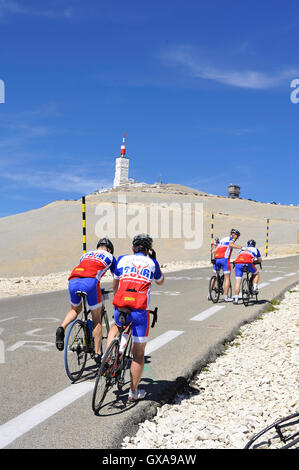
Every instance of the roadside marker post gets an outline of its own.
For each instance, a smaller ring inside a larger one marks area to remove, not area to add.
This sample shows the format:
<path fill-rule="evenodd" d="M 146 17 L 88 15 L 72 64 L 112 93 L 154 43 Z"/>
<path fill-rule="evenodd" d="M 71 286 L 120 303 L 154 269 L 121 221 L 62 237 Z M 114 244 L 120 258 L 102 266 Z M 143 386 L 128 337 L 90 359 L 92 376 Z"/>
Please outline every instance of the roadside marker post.
<path fill-rule="evenodd" d="M 268 254 L 268 250 L 269 234 L 269 219 L 267 219 L 267 226 L 266 241 L 266 253 L 265 255 L 267 258 Z"/>
<path fill-rule="evenodd" d="M 83 253 L 85 254 L 87 250 L 86 249 L 86 211 L 85 196 L 82 196 L 82 221 L 83 239 Z"/>
<path fill-rule="evenodd" d="M 214 213 L 212 213 L 211 216 L 211 261 L 212 259 L 212 251 L 214 236 Z"/>

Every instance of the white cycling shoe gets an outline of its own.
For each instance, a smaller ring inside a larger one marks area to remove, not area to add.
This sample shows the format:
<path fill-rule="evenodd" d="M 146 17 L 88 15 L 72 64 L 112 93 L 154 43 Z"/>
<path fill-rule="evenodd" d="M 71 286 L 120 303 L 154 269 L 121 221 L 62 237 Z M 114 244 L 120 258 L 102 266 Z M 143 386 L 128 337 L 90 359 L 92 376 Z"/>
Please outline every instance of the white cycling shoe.
<path fill-rule="evenodd" d="M 146 396 L 147 392 L 143 389 L 139 389 L 135 391 L 133 391 L 130 389 L 128 398 L 130 402 L 131 401 L 135 401 L 143 399 Z"/>

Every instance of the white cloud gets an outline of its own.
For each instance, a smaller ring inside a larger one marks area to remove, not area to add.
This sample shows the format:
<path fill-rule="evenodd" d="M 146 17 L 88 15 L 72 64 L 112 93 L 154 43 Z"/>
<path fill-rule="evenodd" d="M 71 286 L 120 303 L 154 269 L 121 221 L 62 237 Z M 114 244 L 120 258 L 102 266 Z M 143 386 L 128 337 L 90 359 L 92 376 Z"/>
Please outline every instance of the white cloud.
<path fill-rule="evenodd" d="M 221 83 L 232 86 L 244 88 L 259 89 L 264 89 L 277 86 L 287 79 L 290 79 L 299 74 L 299 70 L 291 69 L 283 70 L 277 73 L 265 73 L 253 70 L 223 70 L 219 68 L 202 63 L 190 49 L 185 46 L 180 46 L 169 50 L 162 55 L 170 64 L 183 67 L 188 70 L 189 74 L 193 77 L 202 79 L 215 81 Z"/>
<path fill-rule="evenodd" d="M 112 182 L 102 178 L 92 178 L 87 175 L 79 173 L 77 169 L 69 168 L 66 172 L 58 171 L 50 171 L 36 170 L 29 172 L 30 171 L 19 173 L 15 172 L 3 171 L 1 173 L 2 178 L 8 179 L 12 182 L 19 183 L 24 186 L 69 193 L 86 194 L 90 193 L 98 189 L 112 187 Z"/>
<path fill-rule="evenodd" d="M 66 18 L 70 18 L 73 14 L 73 10 L 70 8 L 65 8 L 61 10 L 55 9 L 41 9 L 26 5 L 14 0 L 0 0 L 0 17 L 4 17 L 8 14 L 23 15 L 42 16 L 50 18 L 57 18 L 61 17 Z"/>

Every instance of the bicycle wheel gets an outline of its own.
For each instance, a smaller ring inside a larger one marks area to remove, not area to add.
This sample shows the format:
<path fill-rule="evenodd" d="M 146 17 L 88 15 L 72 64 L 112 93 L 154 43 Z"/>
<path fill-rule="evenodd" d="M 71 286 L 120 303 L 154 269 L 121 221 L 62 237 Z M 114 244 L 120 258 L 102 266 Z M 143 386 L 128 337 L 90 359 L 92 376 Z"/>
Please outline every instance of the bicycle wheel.
<path fill-rule="evenodd" d="M 250 291 L 249 282 L 247 278 L 244 278 L 242 282 L 242 296 L 243 304 L 246 306 L 248 306 L 250 298 Z"/>
<path fill-rule="evenodd" d="M 213 302 L 213 303 L 217 303 L 219 299 L 220 295 L 220 292 L 218 284 L 218 280 L 216 276 L 214 275 L 213 275 L 210 280 L 209 285 L 209 293 L 210 297 Z"/>
<path fill-rule="evenodd" d="M 115 381 L 115 376 L 118 365 L 118 359 L 119 343 L 118 339 L 114 339 L 110 344 L 104 355 L 102 359 L 101 365 L 98 371 L 93 392 L 92 403 L 92 408 L 95 413 L 98 413 L 103 403 L 109 389 L 114 385 Z"/>
<path fill-rule="evenodd" d="M 106 347 L 108 335 L 110 329 L 108 317 L 105 307 L 103 307 L 102 314 L 102 339 L 101 346 L 102 354 L 104 354 L 106 350 Z"/>
<path fill-rule="evenodd" d="M 131 349 L 132 351 L 132 338 L 131 333 L 125 349 L 122 356 L 120 367 L 120 374 L 117 383 L 118 389 L 121 390 L 127 380 L 127 377 L 129 373 L 132 356 Z"/>
<path fill-rule="evenodd" d="M 75 381 L 80 378 L 84 370 L 87 358 L 87 335 L 85 329 L 85 323 L 81 320 L 74 320 L 71 325 L 69 329 L 67 334 L 64 354 L 65 366 L 66 372 L 71 381 Z"/>

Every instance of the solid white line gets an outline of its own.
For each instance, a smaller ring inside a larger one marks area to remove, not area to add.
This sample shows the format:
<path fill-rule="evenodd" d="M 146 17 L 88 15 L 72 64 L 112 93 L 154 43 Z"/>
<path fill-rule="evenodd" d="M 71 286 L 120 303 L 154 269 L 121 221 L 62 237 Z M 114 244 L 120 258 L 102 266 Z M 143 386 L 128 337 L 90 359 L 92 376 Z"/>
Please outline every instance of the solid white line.
<path fill-rule="evenodd" d="M 275 282 L 280 280 L 284 278 L 282 277 L 277 277 L 269 280 L 271 281 L 269 282 Z"/>
<path fill-rule="evenodd" d="M 4 318 L 6 319 L 1 319 L 0 322 L 3 322 L 17 318 L 15 315 L 14 317 Z"/>
<path fill-rule="evenodd" d="M 158 349 L 163 346 L 167 343 L 183 333 L 183 331 L 180 331 L 170 330 L 152 340 L 147 343 L 145 349 L 145 355 L 147 355 Z"/>
<path fill-rule="evenodd" d="M 286 277 L 292 276 L 296 274 L 296 272 L 292 272 L 294 273 L 285 274 L 285 278 Z"/>
<path fill-rule="evenodd" d="M 258 289 L 260 289 L 268 285 L 270 285 L 270 283 L 269 282 L 265 282 L 263 283 L 262 283 L 258 285 Z"/>
<path fill-rule="evenodd" d="M 226 307 L 223 306 L 214 306 L 210 308 L 191 318 L 190 320 L 195 321 L 202 321 L 209 317 L 213 315 L 218 311 Z"/>
<path fill-rule="evenodd" d="M 1 426 L 0 427 L 0 449 L 8 445 L 16 439 L 59 411 L 85 394 L 93 389 L 95 383 L 87 382 L 83 382 L 83 383 L 72 385 L 35 406 L 9 421 Z"/>
<path fill-rule="evenodd" d="M 4 424 L 0 428 L 0 448 L 5 447 L 25 433 L 60 411 L 71 403 L 83 396 L 94 388 L 94 382 L 83 382 L 78 384 L 74 384 L 68 387 L 40 403 Z M 170 330 L 147 343 L 145 350 L 145 354 L 149 354 L 163 346 L 168 342 L 183 333 L 183 331 L 176 331 Z"/>

